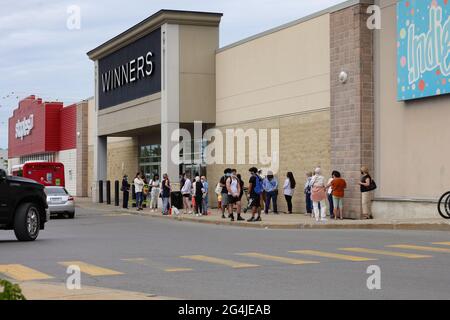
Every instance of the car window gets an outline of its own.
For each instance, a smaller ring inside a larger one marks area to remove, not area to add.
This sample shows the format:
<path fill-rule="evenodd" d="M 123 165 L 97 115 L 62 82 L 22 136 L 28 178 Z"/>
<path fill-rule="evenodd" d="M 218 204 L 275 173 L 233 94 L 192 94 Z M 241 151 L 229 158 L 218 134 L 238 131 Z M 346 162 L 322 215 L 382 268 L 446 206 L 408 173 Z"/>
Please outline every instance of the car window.
<path fill-rule="evenodd" d="M 45 191 L 47 195 L 68 195 L 68 192 L 63 188 L 45 188 Z"/>

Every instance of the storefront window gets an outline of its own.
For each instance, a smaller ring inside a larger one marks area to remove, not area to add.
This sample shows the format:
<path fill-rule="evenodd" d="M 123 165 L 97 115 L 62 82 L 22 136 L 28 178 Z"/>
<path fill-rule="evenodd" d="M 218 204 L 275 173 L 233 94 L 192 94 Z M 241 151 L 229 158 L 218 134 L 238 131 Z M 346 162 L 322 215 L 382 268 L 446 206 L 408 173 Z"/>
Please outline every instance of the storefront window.
<path fill-rule="evenodd" d="M 161 145 L 157 144 L 154 145 L 140 146 L 139 165 L 140 171 L 144 173 L 147 179 L 148 180 L 152 179 L 155 174 L 161 175 L 160 171 L 161 169 Z"/>
<path fill-rule="evenodd" d="M 207 141 L 203 140 L 189 140 L 191 150 L 185 153 L 184 150 L 180 150 L 180 158 L 182 162 L 180 166 L 180 174 L 185 173 L 190 174 L 191 178 L 192 177 L 199 175 L 201 176 L 204 175 L 206 176 L 206 163 L 204 157 L 204 151 L 207 145 Z"/>

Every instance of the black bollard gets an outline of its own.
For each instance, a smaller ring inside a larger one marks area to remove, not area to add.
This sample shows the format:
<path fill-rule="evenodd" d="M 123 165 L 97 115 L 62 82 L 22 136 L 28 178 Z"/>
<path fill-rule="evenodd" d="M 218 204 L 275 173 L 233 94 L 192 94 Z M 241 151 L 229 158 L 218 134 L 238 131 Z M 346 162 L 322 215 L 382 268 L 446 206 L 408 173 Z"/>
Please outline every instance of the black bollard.
<path fill-rule="evenodd" d="M 119 202 L 119 182 L 117 179 L 115 182 L 115 206 L 119 206 L 120 205 Z"/>
<path fill-rule="evenodd" d="M 110 205 L 111 203 L 111 181 L 108 180 L 106 183 L 106 192 L 107 204 Z"/>
<path fill-rule="evenodd" d="M 103 203 L 104 202 L 103 197 L 103 182 L 101 179 L 98 183 L 99 201 L 99 203 Z"/>

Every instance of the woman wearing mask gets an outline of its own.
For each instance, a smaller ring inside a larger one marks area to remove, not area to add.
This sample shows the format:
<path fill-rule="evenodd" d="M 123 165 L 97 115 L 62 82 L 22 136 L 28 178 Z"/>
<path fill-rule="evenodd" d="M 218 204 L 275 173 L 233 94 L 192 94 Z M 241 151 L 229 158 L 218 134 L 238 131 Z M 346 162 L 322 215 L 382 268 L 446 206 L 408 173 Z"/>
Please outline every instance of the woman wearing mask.
<path fill-rule="evenodd" d="M 311 215 L 312 217 L 313 207 L 311 197 L 311 180 L 313 175 L 312 172 L 307 172 L 306 175 L 306 180 L 304 188 L 305 199 L 306 207 L 306 215 Z"/>
<path fill-rule="evenodd" d="M 314 214 L 316 220 L 318 223 L 319 219 L 324 222 L 326 221 L 326 189 L 325 178 L 321 174 L 321 169 L 316 167 L 315 171 L 315 175 L 312 177 L 310 185 L 311 185 L 311 198 L 313 202 L 313 206 Z M 318 208 L 320 203 L 320 209 Z"/>
<path fill-rule="evenodd" d="M 203 197 L 203 185 L 199 176 L 196 176 L 193 188 L 194 189 L 195 205 L 195 212 L 196 216 L 201 215 L 203 211 L 202 209 Z"/>
<path fill-rule="evenodd" d="M 167 174 L 163 174 L 163 180 L 161 184 L 161 196 L 163 204 L 162 207 L 162 214 L 164 215 L 168 215 L 168 212 L 170 207 L 170 203 L 169 201 L 170 197 L 171 187 L 169 179 Z"/>
<path fill-rule="evenodd" d="M 134 184 L 136 196 L 136 205 L 137 211 L 141 211 L 142 210 L 143 194 L 144 182 L 141 177 L 141 173 L 137 173 L 134 180 Z"/>
<path fill-rule="evenodd" d="M 121 190 L 123 193 L 123 207 L 124 209 L 128 209 L 129 197 L 130 184 L 129 184 L 127 175 L 124 175 L 123 177 Z"/>
<path fill-rule="evenodd" d="M 373 219 L 371 210 L 372 198 L 373 190 L 376 190 L 376 185 L 371 176 L 367 167 L 363 166 L 361 169 L 361 179 L 359 183 L 362 199 L 362 219 Z"/>
<path fill-rule="evenodd" d="M 284 195 L 287 203 L 288 209 L 288 213 L 291 214 L 293 210 L 292 205 L 292 199 L 296 185 L 296 182 L 292 172 L 287 172 L 287 177 L 284 183 L 283 189 L 284 191 Z"/>
<path fill-rule="evenodd" d="M 150 182 L 151 194 L 151 200 L 150 205 L 152 212 L 156 212 L 154 211 L 158 209 L 158 200 L 160 192 L 160 179 L 158 174 L 156 174 Z"/>

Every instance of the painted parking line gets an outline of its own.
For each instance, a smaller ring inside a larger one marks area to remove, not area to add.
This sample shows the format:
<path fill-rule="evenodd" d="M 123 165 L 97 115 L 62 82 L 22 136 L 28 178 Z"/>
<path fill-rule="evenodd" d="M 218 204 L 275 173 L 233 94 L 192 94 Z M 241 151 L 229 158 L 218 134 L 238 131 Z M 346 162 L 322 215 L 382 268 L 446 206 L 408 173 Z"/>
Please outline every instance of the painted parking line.
<path fill-rule="evenodd" d="M 288 251 L 291 253 L 306 255 L 310 255 L 315 256 L 329 258 L 348 261 L 357 262 L 369 261 L 378 260 L 374 258 L 370 258 L 355 256 L 340 254 L 328 252 L 319 251 L 311 250 L 296 250 L 294 251 Z"/>
<path fill-rule="evenodd" d="M 3 274 L 8 277 L 14 280 L 19 281 L 29 281 L 40 280 L 51 279 L 51 276 L 20 264 L 10 264 L 6 265 L 0 265 L 0 274 Z"/>
<path fill-rule="evenodd" d="M 79 267 L 81 272 L 92 276 L 105 276 L 122 275 L 123 273 L 121 272 L 90 264 L 80 261 L 65 261 L 63 262 L 59 262 L 59 264 L 67 267 L 70 266 L 77 266 Z"/>
<path fill-rule="evenodd" d="M 204 262 L 221 265 L 227 266 L 233 268 L 246 268 L 259 267 L 259 265 L 253 264 L 243 263 L 231 260 L 224 259 L 213 257 L 201 255 L 193 255 L 189 256 L 181 256 L 181 258 Z"/>
<path fill-rule="evenodd" d="M 400 257 L 410 259 L 417 259 L 430 258 L 433 256 L 425 255 L 408 253 L 402 252 L 398 252 L 382 250 L 363 248 L 340 248 L 339 250 L 352 252 L 363 253 L 388 256 Z"/>
<path fill-rule="evenodd" d="M 409 245 L 397 244 L 399 245 L 388 245 L 387 247 L 393 248 L 406 249 L 422 251 L 436 252 L 441 253 L 450 253 L 450 248 L 442 248 L 425 246 Z"/>
<path fill-rule="evenodd" d="M 296 259 L 285 257 L 276 256 L 258 253 L 255 253 L 251 252 L 249 253 L 237 253 L 237 255 L 255 258 L 265 260 L 273 261 L 282 263 L 286 264 L 295 265 L 314 264 L 321 263 L 317 261 L 312 261 Z"/>
<path fill-rule="evenodd" d="M 434 242 L 431 244 L 437 245 L 450 246 L 450 242 Z"/>
<path fill-rule="evenodd" d="M 177 267 L 170 267 L 162 265 L 163 264 L 156 263 L 145 258 L 132 258 L 128 259 L 120 259 L 123 261 L 133 263 L 150 267 L 153 267 L 164 271 L 167 272 L 173 273 L 178 272 L 182 272 L 193 271 L 193 269 L 191 268 Z"/>

